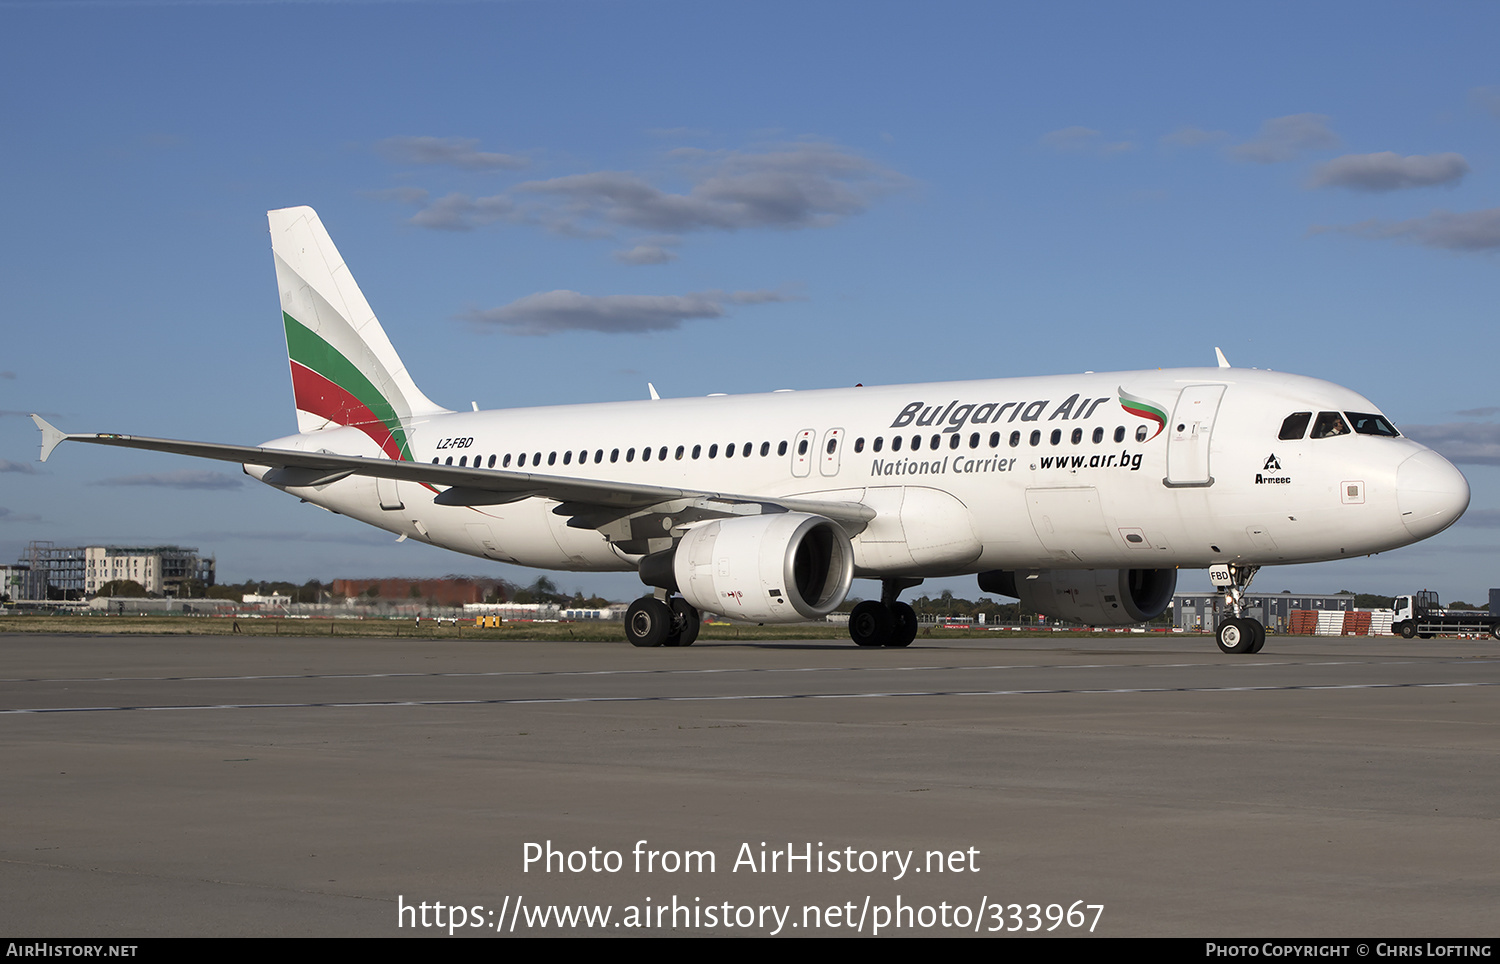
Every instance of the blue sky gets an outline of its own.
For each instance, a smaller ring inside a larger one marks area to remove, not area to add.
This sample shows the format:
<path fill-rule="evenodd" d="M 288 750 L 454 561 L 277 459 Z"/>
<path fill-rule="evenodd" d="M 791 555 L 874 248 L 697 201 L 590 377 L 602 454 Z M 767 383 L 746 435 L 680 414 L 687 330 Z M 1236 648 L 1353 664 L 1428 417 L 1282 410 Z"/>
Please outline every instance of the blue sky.
<path fill-rule="evenodd" d="M 1467 518 L 1435 540 L 1372 559 L 1262 573 L 1255 589 L 1402 591 L 1425 587 L 1474 602 L 1500 580 L 1493 543 L 1500 526 L 1500 390 L 1495 389 L 1495 280 L 1500 241 L 1500 9 L 1478 3 L 1112 4 L 541 2 L 0 2 L 0 165 L 6 198 L 0 264 L 6 311 L 0 369 L 0 558 L 13 560 L 27 541 L 191 544 L 218 556 L 222 580 L 491 572 L 528 582 L 535 574 L 415 545 L 298 503 L 227 468 L 153 454 L 65 447 L 43 466 L 27 411 L 41 411 L 63 428 L 255 443 L 295 430 L 264 211 L 303 203 L 316 207 L 419 385 L 449 408 L 642 398 L 649 379 L 667 396 L 1208 364 L 1219 344 L 1235 364 L 1314 374 L 1366 393 L 1401 427 L 1458 461 L 1474 488 Z M 560 576 L 560 585 L 629 598 L 633 576 Z"/>

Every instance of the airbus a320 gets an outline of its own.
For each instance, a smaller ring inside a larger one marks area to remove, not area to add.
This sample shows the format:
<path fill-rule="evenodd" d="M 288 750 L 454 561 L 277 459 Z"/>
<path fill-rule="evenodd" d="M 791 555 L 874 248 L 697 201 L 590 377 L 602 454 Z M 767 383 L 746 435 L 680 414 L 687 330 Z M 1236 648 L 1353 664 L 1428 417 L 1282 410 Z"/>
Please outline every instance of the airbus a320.
<path fill-rule="evenodd" d="M 635 646 L 690 646 L 705 612 L 771 624 L 819 619 L 842 605 L 855 577 L 880 580 L 880 599 L 861 602 L 850 612 L 849 635 L 861 646 L 907 646 L 917 634 L 917 617 L 898 595 L 928 578 L 977 574 L 981 590 L 1018 598 L 1038 614 L 1100 626 L 1144 623 L 1166 611 L 1182 568 L 1207 568 L 1232 613 L 1217 626 L 1217 645 L 1227 653 L 1257 653 L 1265 643 L 1265 627 L 1244 613 L 1243 594 L 1260 566 L 1345 559 L 1390 550 L 1430 537 L 1458 520 L 1469 504 L 1468 482 L 1449 461 L 1402 435 L 1368 398 L 1323 380 L 1268 371 L 1220 367 L 1048 376 L 468 412 L 445 409 L 418 390 L 314 211 L 300 206 L 268 213 L 299 433 L 254 446 L 59 431 L 37 415 L 44 461 L 62 440 L 146 449 L 242 463 L 246 473 L 293 496 L 400 535 L 487 559 L 551 570 L 636 571 L 650 592 L 629 606 L 624 634 Z"/>

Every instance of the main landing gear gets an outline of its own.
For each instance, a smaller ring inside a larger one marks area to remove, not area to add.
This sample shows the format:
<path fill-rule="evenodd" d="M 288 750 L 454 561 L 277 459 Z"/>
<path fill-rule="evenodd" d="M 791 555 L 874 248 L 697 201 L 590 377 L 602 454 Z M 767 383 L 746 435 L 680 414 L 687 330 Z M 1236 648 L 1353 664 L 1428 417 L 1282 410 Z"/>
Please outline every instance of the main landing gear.
<path fill-rule="evenodd" d="M 1252 654 L 1260 652 L 1266 642 L 1266 629 L 1259 620 L 1243 616 L 1243 596 L 1259 567 L 1230 564 L 1210 567 L 1210 577 L 1214 584 L 1222 588 L 1228 608 L 1234 615 L 1219 622 L 1216 632 L 1218 646 L 1225 654 Z"/>
<path fill-rule="evenodd" d="M 918 629 L 917 617 L 911 606 L 896 599 L 902 590 L 920 584 L 922 579 L 882 579 L 882 601 L 866 600 L 856 605 L 850 613 L 849 632 L 854 642 L 861 647 L 906 647 L 914 640 Z"/>
<path fill-rule="evenodd" d="M 702 621 L 697 609 L 678 595 L 665 600 L 653 595 L 639 598 L 628 608 L 625 623 L 626 636 L 630 643 L 637 647 L 667 646 L 672 647 L 691 646 L 696 639 Z"/>

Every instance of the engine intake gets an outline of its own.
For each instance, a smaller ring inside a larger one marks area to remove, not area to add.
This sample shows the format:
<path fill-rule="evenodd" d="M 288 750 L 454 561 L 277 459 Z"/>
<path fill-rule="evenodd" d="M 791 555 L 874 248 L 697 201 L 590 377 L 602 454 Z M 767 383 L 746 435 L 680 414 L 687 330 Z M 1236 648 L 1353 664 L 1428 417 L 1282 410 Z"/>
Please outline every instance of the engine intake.
<path fill-rule="evenodd" d="M 825 517 L 801 513 L 780 513 L 712 521 L 689 529 L 672 552 L 671 571 L 677 589 L 687 601 L 700 610 L 761 622 L 790 622 L 821 618 L 836 609 L 846 597 L 853 577 L 853 552 L 848 538 L 838 525 Z M 642 578 L 650 584 L 662 585 L 661 561 L 648 556 L 642 565 Z"/>

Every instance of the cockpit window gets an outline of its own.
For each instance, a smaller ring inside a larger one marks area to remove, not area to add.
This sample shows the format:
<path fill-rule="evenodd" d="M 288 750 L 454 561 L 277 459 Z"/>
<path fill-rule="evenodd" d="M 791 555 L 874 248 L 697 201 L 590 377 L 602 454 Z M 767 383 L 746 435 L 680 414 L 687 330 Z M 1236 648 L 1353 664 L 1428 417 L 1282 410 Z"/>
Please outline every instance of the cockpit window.
<path fill-rule="evenodd" d="M 1297 412 L 1288 416 L 1283 422 L 1278 436 L 1279 440 L 1298 440 L 1303 438 L 1312 416 L 1312 412 Z"/>
<path fill-rule="evenodd" d="M 1350 430 L 1339 412 L 1319 412 L 1311 434 L 1311 439 L 1319 439 L 1348 434 Z"/>
<path fill-rule="evenodd" d="M 1355 432 L 1361 434 L 1388 437 L 1400 437 L 1400 433 L 1381 415 L 1350 412 L 1347 414 Z"/>

